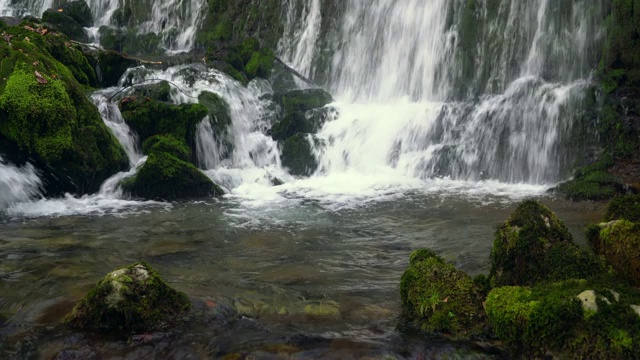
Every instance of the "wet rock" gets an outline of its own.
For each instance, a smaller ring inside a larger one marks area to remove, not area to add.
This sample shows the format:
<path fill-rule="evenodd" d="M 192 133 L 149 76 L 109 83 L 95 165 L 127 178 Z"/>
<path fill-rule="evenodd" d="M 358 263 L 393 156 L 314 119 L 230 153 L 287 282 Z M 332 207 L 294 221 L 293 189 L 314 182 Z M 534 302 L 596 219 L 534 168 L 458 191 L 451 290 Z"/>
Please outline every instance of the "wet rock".
<path fill-rule="evenodd" d="M 597 359 L 632 358 L 640 349 L 640 318 L 628 307 L 639 299 L 640 293 L 637 289 L 630 288 L 609 277 L 599 279 L 587 280 L 571 280 L 550 284 L 544 284 L 531 287 L 516 287 L 508 286 L 492 289 L 485 302 L 486 313 L 494 332 L 512 352 L 514 357 L 525 358 L 544 358 L 550 356 L 557 358 L 586 358 Z M 609 293 L 612 285 L 621 296 L 620 302 L 610 301 L 601 295 Z"/>
<path fill-rule="evenodd" d="M 224 191 L 193 165 L 168 153 L 152 153 L 142 167 L 134 177 L 124 180 L 121 184 L 122 188 L 133 196 L 147 199 L 173 201 L 174 200 L 200 198 L 216 196 L 222 196 Z"/>
<path fill-rule="evenodd" d="M 640 224 L 631 222 L 627 220 L 618 220 L 593 226 L 589 228 L 587 236 L 596 253 L 604 257 L 618 276 L 636 285 L 640 285 Z"/>
<path fill-rule="evenodd" d="M 89 37 L 82 25 L 77 22 L 74 18 L 64 12 L 60 12 L 56 9 L 47 9 L 42 16 L 42 21 L 52 25 L 71 39 L 84 43 L 89 42 Z"/>
<path fill-rule="evenodd" d="M 299 133 L 287 139 L 282 145 L 281 158 L 282 165 L 288 168 L 291 175 L 300 176 L 310 176 L 318 169 L 318 163 L 312 149 L 311 141 L 315 141 L 312 135 Z"/>
<path fill-rule="evenodd" d="M 284 93 L 274 95 L 274 99 L 282 108 L 285 114 L 289 114 L 297 112 L 304 112 L 322 107 L 334 101 L 331 94 L 321 89 L 307 89 L 303 90 L 296 90 Z"/>
<path fill-rule="evenodd" d="M 70 17 L 75 21 L 82 27 L 91 27 L 94 23 L 92 14 L 91 10 L 85 0 L 75 1 L 65 2 L 60 5 L 56 10 Z"/>
<path fill-rule="evenodd" d="M 424 249 L 415 251 L 411 254 L 410 265 L 404 273 L 401 280 L 400 291 L 404 315 L 412 326 L 421 331 L 429 333 L 445 334 L 458 338 L 466 338 L 483 333 L 485 325 L 485 315 L 482 303 L 483 298 L 481 291 L 468 275 L 429 250 Z"/>
<path fill-rule="evenodd" d="M 321 302 L 306 304 L 303 309 L 303 314 L 310 318 L 317 319 L 340 318 L 340 310 L 339 306 L 336 302 L 330 301 Z"/>
<path fill-rule="evenodd" d="M 578 248 L 573 242 L 572 237 L 564 223 L 548 208 L 533 200 L 526 200 L 520 204 L 505 223 L 500 226 L 496 232 L 491 254 L 491 263 L 490 278 L 493 286 L 516 285 L 528 285 L 543 281 L 555 281 L 574 278 L 585 278 L 596 274 L 602 271 L 601 266 L 596 258 L 588 251 Z"/>
<path fill-rule="evenodd" d="M 109 273 L 85 296 L 64 321 L 74 328 L 106 332 L 121 331 L 127 331 L 142 332 L 165 327 L 177 320 L 191 308 L 191 302 L 184 293 L 175 290 L 165 283 L 155 271 L 147 263 L 138 263 Z"/>

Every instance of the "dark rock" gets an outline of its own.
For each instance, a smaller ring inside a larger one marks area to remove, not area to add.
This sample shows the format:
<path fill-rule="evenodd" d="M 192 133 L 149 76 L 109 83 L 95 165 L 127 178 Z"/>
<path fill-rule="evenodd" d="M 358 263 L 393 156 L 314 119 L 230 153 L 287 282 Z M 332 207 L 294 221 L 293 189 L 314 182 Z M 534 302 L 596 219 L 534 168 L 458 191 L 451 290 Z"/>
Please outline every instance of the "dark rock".
<path fill-rule="evenodd" d="M 109 273 L 84 297 L 67 318 L 65 322 L 74 328 L 107 332 L 117 332 L 124 331 L 143 332 L 151 330 L 165 328 L 185 314 L 191 307 L 191 302 L 184 293 L 175 290 L 165 283 L 155 271 L 147 263 L 138 263 Z"/>
<path fill-rule="evenodd" d="M 285 140 L 282 146 L 281 157 L 282 165 L 289 169 L 290 174 L 300 176 L 309 176 L 313 174 L 319 166 L 313 152 L 313 150 L 309 138 L 312 135 L 299 133 Z"/>

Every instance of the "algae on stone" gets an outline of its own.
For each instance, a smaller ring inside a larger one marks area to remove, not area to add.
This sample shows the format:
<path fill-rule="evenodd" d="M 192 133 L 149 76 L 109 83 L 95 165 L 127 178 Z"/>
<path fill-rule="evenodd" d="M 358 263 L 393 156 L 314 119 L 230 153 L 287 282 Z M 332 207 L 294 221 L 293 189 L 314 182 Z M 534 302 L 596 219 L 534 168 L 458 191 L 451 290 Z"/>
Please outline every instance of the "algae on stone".
<path fill-rule="evenodd" d="M 400 291 L 404 315 L 412 325 L 422 332 L 451 335 L 455 338 L 470 338 L 483 333 L 485 325 L 485 314 L 482 305 L 483 298 L 482 292 L 468 275 L 429 250 L 424 249 L 415 251 L 411 254 L 410 264 L 403 274 L 400 285 Z"/>
<path fill-rule="evenodd" d="M 548 208 L 534 200 L 526 200 L 519 205 L 506 222 L 497 229 L 491 253 L 491 265 L 490 276 L 493 286 L 516 285 L 528 285 L 543 281 L 555 281 L 573 278 L 582 278 L 592 276 L 602 271 L 597 260 L 589 253 L 579 249 L 572 241 L 572 237 L 564 223 Z"/>
<path fill-rule="evenodd" d="M 627 220 L 618 220 L 607 223 L 600 224 L 599 228 L 592 229 L 588 234 L 588 239 L 591 243 L 596 253 L 603 256 L 613 269 L 617 276 L 637 286 L 640 286 L 640 224 L 631 222 Z"/>
<path fill-rule="evenodd" d="M 66 323 L 74 328 L 104 332 L 119 332 L 123 331 L 142 332 L 164 328 L 184 316 L 191 307 L 191 302 L 185 294 L 175 290 L 165 283 L 156 272 L 146 263 L 140 262 L 107 274 L 76 306 L 66 319 Z"/>

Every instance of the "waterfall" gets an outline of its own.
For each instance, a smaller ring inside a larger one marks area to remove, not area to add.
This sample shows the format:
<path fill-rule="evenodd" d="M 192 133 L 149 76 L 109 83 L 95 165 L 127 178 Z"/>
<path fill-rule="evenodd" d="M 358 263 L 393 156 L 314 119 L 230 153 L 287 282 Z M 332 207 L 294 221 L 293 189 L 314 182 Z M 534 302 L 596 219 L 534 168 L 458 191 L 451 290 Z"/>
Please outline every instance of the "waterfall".
<path fill-rule="evenodd" d="M 125 122 L 123 117 L 117 104 L 110 99 L 113 90 L 107 89 L 108 90 L 98 91 L 92 94 L 91 98 L 98 109 L 104 122 L 118 140 L 124 149 L 132 166 L 138 163 L 142 156 L 141 152 L 138 146 L 138 140 L 137 136 L 128 126 Z"/>
<path fill-rule="evenodd" d="M 41 185 L 41 181 L 38 176 L 34 168 L 29 164 L 19 167 L 6 163 L 0 155 L 0 205 L 3 209 L 12 204 L 17 202 L 28 201 L 33 198 L 41 195 L 40 189 Z"/>
<path fill-rule="evenodd" d="M 390 172 L 403 176 L 422 179 L 441 178 L 469 181 L 495 180 L 506 183 L 553 184 L 567 176 L 579 152 L 569 146 L 576 135 L 575 129 L 590 83 L 590 73 L 597 62 L 604 35 L 603 25 L 605 2 L 598 0 L 559 1 L 545 0 L 518 1 L 412 0 L 375 0 L 368 2 L 349 0 L 339 16 L 340 27 L 326 39 L 321 38 L 328 31 L 316 31 L 317 20 L 301 10 L 302 18 L 289 17 L 285 41 L 295 52 L 279 50 L 292 66 L 311 75 L 325 54 L 314 50 L 323 42 L 336 43 L 325 84 L 337 98 L 340 116 L 336 121 L 327 123 L 318 135 L 324 145 L 316 149 L 321 165 L 318 175 L 327 176 L 353 171 L 369 176 Z M 313 9 L 315 1 L 305 0 L 304 9 Z"/>

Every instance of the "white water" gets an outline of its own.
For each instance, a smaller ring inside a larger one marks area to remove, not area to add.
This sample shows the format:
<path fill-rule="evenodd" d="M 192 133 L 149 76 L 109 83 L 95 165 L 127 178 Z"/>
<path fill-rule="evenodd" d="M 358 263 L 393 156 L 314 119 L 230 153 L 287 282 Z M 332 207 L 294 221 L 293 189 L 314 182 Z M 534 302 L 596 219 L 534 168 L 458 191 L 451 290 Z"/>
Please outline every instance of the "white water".
<path fill-rule="evenodd" d="M 34 168 L 29 164 L 21 167 L 17 167 L 4 161 L 0 155 L 0 208 L 2 209 L 11 204 L 22 201 L 27 201 L 30 199 L 41 196 L 40 188 L 42 184 Z"/>
<path fill-rule="evenodd" d="M 577 154 L 567 147 L 589 82 L 589 51 L 602 40 L 600 2 L 595 0 L 576 1 L 561 10 L 557 2 L 545 0 L 525 1 L 478 1 L 475 13 L 484 25 L 471 29 L 479 35 L 472 47 L 475 54 L 463 48 L 462 23 L 466 1 L 456 0 L 377 0 L 366 2 L 352 0 L 347 2 L 338 37 L 329 40 L 339 44 L 333 58 L 328 86 L 339 100 L 340 118 L 326 124 L 318 135 L 327 146 L 316 150 L 322 167 L 316 175 L 329 177 L 347 172 L 373 177 L 386 173 L 423 180 L 441 178 L 472 183 L 487 180 L 508 184 L 529 184 L 548 188 L 567 176 Z M 296 69 L 311 70 L 317 60 L 307 52 L 315 50 L 321 39 L 309 39 L 309 34 L 318 34 L 314 19 L 288 25 L 290 38 L 282 43 L 295 44 L 295 54 L 280 50 Z M 465 75 L 464 61 L 471 61 L 472 74 Z M 314 1 L 306 0 L 306 8 L 313 9 Z"/>

